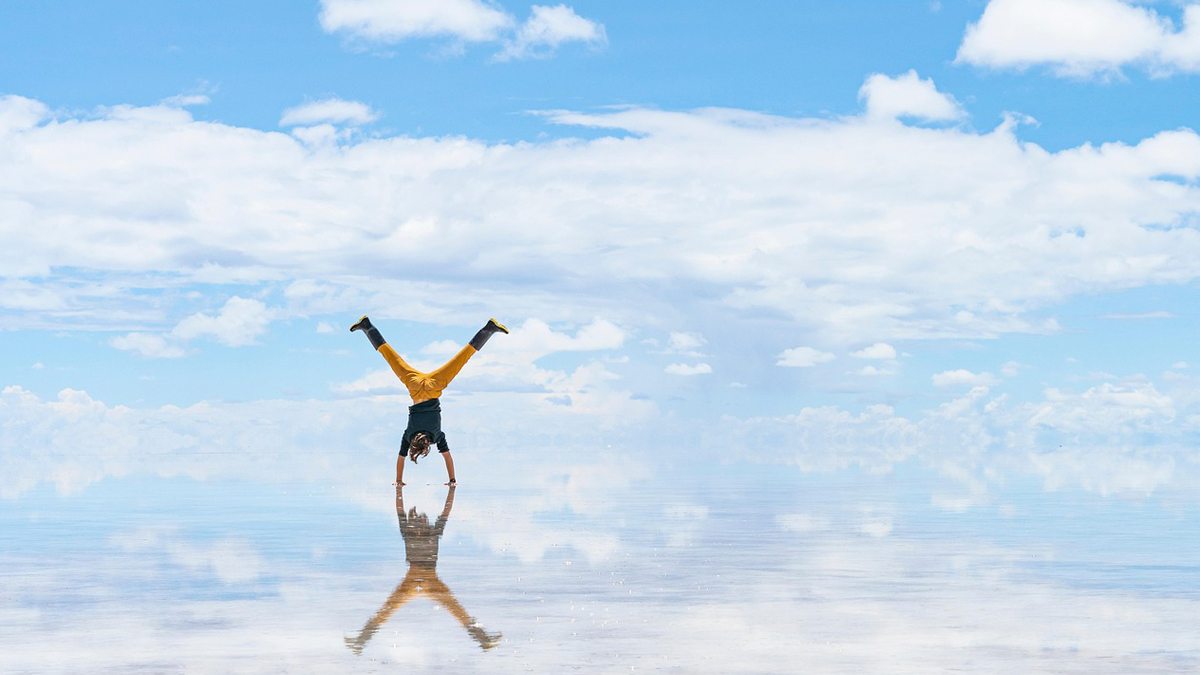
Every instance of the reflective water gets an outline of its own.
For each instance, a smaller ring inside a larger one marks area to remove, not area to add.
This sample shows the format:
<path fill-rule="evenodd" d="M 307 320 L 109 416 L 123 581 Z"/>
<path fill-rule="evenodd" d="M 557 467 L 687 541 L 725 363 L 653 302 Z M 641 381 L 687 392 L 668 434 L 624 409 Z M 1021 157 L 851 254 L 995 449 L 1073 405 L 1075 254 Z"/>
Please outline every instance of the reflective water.
<path fill-rule="evenodd" d="M 1014 485 L 989 503 L 948 510 L 930 497 L 936 486 L 919 473 L 876 475 L 848 471 L 808 475 L 792 469 L 735 466 L 640 469 L 599 462 L 545 467 L 502 478 L 466 463 L 455 491 L 436 484 L 442 467 L 423 465 L 410 474 L 421 481 L 396 494 L 382 465 L 377 481 L 350 480 L 333 472 L 326 483 L 291 483 L 264 473 L 219 479 L 168 477 L 131 471 L 62 494 L 47 483 L 1 503 L 0 529 L 0 672 L 634 672 L 1190 672 L 1200 669 L 1200 519 L 1188 500 L 1122 499 Z"/>

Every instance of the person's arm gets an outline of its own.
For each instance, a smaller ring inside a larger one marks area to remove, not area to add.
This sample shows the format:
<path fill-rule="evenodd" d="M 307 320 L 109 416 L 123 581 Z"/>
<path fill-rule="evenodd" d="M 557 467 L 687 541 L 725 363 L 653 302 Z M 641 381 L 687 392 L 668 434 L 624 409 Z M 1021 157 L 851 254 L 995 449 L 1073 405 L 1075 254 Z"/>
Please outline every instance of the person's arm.
<path fill-rule="evenodd" d="M 433 533 L 436 537 L 441 537 L 443 533 L 452 509 L 455 490 L 455 486 L 451 485 L 448 490 L 445 504 L 443 510 L 435 522 Z"/>
<path fill-rule="evenodd" d="M 450 515 L 453 504 L 455 492 L 455 486 L 451 486 L 448 490 L 443 510 L 438 520 L 446 520 Z"/>
<path fill-rule="evenodd" d="M 394 485 L 398 487 L 404 486 L 403 477 L 405 461 L 406 457 L 398 454 L 396 466 L 396 477 Z"/>
<path fill-rule="evenodd" d="M 454 465 L 451 453 L 448 451 L 440 453 L 444 459 L 446 467 L 448 480 L 446 485 L 452 486 L 456 486 L 456 482 Z"/>

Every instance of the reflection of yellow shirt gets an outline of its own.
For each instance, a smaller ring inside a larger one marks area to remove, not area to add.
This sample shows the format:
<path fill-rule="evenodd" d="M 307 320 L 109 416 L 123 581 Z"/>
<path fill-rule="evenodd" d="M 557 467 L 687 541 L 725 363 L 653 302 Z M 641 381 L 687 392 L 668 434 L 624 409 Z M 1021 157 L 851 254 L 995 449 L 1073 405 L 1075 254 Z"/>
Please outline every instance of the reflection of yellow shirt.
<path fill-rule="evenodd" d="M 417 370 L 407 363 L 388 343 L 379 346 L 379 352 L 385 359 L 395 374 L 405 386 L 415 404 L 440 397 L 442 393 L 466 363 L 477 350 L 469 344 L 463 347 L 456 355 L 443 365 L 428 374 Z"/>

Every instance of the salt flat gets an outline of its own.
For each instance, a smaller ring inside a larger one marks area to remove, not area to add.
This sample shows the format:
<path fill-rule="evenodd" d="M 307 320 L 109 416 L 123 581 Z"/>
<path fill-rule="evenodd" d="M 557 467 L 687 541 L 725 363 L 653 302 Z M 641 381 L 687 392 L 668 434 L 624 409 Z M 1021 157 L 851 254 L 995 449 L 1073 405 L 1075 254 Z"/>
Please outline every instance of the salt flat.
<path fill-rule="evenodd" d="M 786 469 L 731 465 L 622 478 L 618 467 L 601 464 L 542 466 L 533 478 L 501 486 L 468 474 L 454 491 L 435 483 L 440 467 L 423 467 L 399 496 L 385 481 L 364 485 L 220 479 L 112 477 L 65 495 L 46 485 L 6 501 L 0 519 L 0 670 L 7 672 L 368 672 L 396 670 L 457 672 L 650 671 L 683 672 L 1004 672 L 1188 672 L 1200 666 L 1193 625 L 1200 612 L 1200 525 L 1195 504 L 1101 496 L 1016 485 L 985 503 L 950 511 L 929 499 L 937 479 L 912 470 L 877 476 L 850 470 L 814 475 Z"/>

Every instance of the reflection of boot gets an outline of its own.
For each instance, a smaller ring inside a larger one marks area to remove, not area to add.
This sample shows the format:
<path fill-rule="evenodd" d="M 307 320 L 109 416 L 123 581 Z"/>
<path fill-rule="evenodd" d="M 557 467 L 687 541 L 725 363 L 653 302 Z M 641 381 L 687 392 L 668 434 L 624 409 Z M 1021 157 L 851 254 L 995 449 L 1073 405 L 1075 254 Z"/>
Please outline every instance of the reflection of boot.
<path fill-rule="evenodd" d="M 478 642 L 482 649 L 487 650 L 492 648 L 498 645 L 502 637 L 501 633 L 488 634 L 482 627 L 476 624 L 468 628 L 468 633 Z"/>
<path fill-rule="evenodd" d="M 509 330 L 502 324 L 492 318 L 477 333 L 470 341 L 470 345 L 477 351 L 481 350 L 493 333 L 498 332 L 508 334 Z"/>
<path fill-rule="evenodd" d="M 367 316 L 363 315 L 358 321 L 349 328 L 351 332 L 358 330 L 362 331 L 366 334 L 374 349 L 378 350 L 386 342 L 379 331 L 372 324 Z"/>
<path fill-rule="evenodd" d="M 355 639 L 348 637 L 344 637 L 344 641 L 347 647 L 357 655 L 361 655 L 364 647 L 364 642 L 359 639 Z"/>

